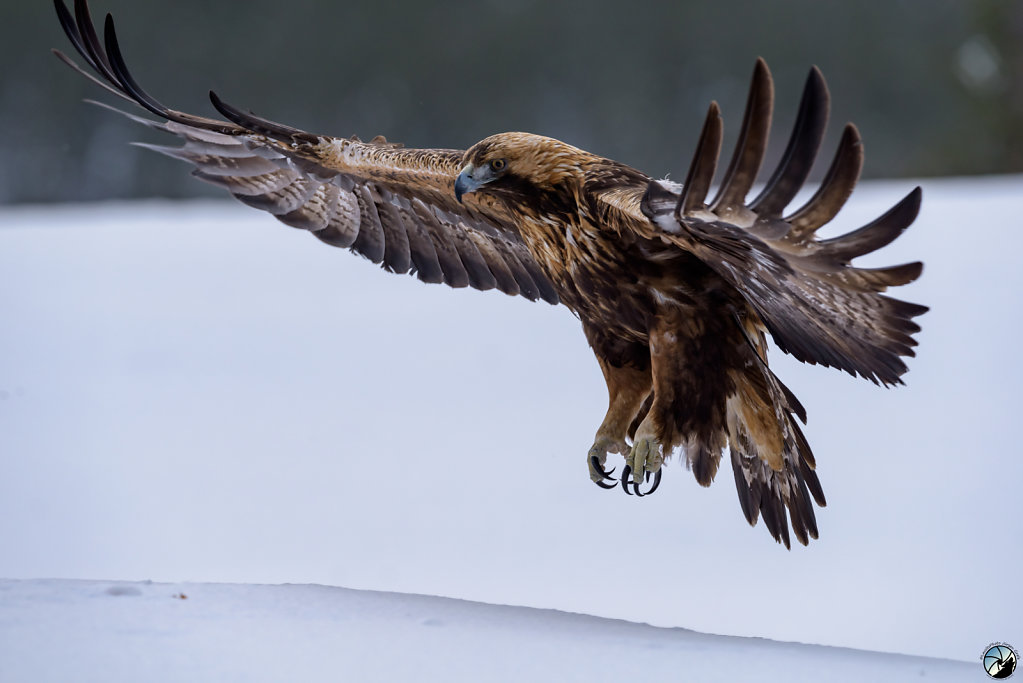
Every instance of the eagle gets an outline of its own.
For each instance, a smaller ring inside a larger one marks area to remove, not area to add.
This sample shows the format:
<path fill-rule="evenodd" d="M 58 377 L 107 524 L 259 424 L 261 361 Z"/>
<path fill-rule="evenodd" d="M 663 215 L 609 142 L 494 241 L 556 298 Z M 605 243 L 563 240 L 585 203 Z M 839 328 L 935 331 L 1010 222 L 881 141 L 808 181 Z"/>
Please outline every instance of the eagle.
<path fill-rule="evenodd" d="M 836 368 L 885 386 L 901 384 L 925 307 L 884 295 L 887 288 L 912 283 L 922 272 L 922 262 L 879 268 L 854 267 L 851 262 L 892 242 L 916 219 L 922 198 L 919 186 L 878 219 L 849 233 L 825 239 L 816 232 L 834 218 L 854 190 L 864 159 L 857 127 L 847 123 L 832 162 L 818 188 L 801 207 L 785 212 L 807 179 L 827 126 L 830 96 L 819 69 L 810 69 L 792 132 L 778 166 L 750 200 L 767 149 L 775 88 L 766 62 L 757 59 L 734 153 L 710 197 L 722 144 L 723 124 L 718 104 L 711 103 L 684 182 L 655 179 L 631 167 L 542 135 L 514 132 L 492 135 L 465 150 L 405 148 L 380 136 L 369 141 L 314 134 L 256 116 L 209 95 L 222 120 L 169 109 L 143 90 L 127 69 L 109 13 L 100 39 L 85 0 L 75 0 L 73 14 L 62 0 L 54 0 L 60 23 L 85 66 L 54 50 L 63 62 L 111 93 L 143 108 L 158 119 L 119 112 L 144 125 L 179 137 L 184 143 L 172 147 L 142 145 L 193 165 L 193 176 L 227 189 L 235 198 L 333 246 L 349 249 L 392 272 L 412 274 L 424 282 L 502 292 L 566 306 L 579 320 L 608 386 L 609 407 L 584 460 L 591 481 L 641 498 L 658 488 L 665 460 L 677 451 L 700 485 L 711 485 L 727 448 L 742 513 L 752 527 L 762 518 L 772 538 L 790 548 L 790 534 L 803 545 L 819 534 L 813 505 L 826 506 L 812 451 L 799 424 L 806 424 L 806 410 L 768 366 L 767 338 L 800 361 Z M 606 469 L 609 453 L 625 457 L 621 473 Z"/>

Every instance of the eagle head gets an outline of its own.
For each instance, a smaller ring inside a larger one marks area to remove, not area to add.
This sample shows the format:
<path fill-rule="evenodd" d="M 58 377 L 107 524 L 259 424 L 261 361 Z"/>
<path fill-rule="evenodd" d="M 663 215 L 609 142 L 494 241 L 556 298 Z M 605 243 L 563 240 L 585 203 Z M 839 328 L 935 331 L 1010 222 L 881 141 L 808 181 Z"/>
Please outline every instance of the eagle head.
<path fill-rule="evenodd" d="M 474 192 L 492 193 L 508 201 L 515 195 L 556 192 L 582 179 L 584 165 L 593 155 L 555 139 L 527 133 L 512 132 L 494 135 L 477 143 L 465 152 L 462 162 L 463 166 L 455 181 L 454 190 L 459 202 L 463 195 Z"/>

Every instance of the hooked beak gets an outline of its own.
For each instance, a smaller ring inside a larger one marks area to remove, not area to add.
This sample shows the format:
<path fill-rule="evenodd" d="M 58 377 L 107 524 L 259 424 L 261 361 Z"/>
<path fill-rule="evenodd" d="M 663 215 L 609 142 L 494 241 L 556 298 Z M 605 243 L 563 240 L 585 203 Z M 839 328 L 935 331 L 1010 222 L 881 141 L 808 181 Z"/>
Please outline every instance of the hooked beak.
<path fill-rule="evenodd" d="M 471 162 L 463 168 L 457 177 L 454 186 L 454 190 L 456 198 L 460 203 L 462 200 L 462 196 L 477 191 L 483 183 L 476 179 L 473 175 L 475 170 Z"/>

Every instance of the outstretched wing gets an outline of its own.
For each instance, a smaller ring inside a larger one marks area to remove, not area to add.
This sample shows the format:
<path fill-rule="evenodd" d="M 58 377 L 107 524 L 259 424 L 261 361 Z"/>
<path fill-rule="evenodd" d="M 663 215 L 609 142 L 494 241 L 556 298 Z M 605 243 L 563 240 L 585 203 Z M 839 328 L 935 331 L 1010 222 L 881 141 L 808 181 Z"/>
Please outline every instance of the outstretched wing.
<path fill-rule="evenodd" d="M 107 14 L 102 45 L 91 19 L 86 0 L 75 0 L 73 16 L 62 0 L 54 1 L 64 31 L 93 74 L 57 50 L 53 51 L 62 61 L 106 90 L 162 118 L 160 122 L 120 112 L 145 125 L 184 139 L 182 147 L 143 146 L 193 164 L 196 177 L 226 188 L 242 202 L 268 212 L 287 225 L 309 231 L 327 244 L 351 249 L 392 272 L 415 274 L 420 280 L 483 290 L 496 288 L 505 293 L 557 304 L 560 298 L 525 247 L 513 220 L 500 206 L 475 195 L 459 203 L 452 192 L 462 156 L 459 150 L 405 149 L 380 137 L 368 142 L 312 134 L 238 111 L 211 93 L 213 104 L 229 121 L 191 115 L 165 107 L 141 89 L 127 69 L 119 48 L 112 18 Z"/>
<path fill-rule="evenodd" d="M 782 213 L 804 184 L 822 141 L 828 117 L 829 97 L 824 79 L 815 67 L 808 77 L 793 133 L 780 163 L 757 198 L 745 202 L 762 163 L 771 122 L 773 83 L 765 62 L 758 60 L 735 153 L 713 200 L 707 201 L 721 146 L 722 122 L 716 103 L 712 103 L 684 185 L 680 187 L 657 181 L 649 183 L 640 208 L 666 239 L 695 254 L 744 295 L 780 348 L 802 361 L 836 367 L 883 384 L 897 384 L 907 368 L 900 357 L 914 355 L 912 334 L 921 328 L 911 320 L 928 308 L 881 295 L 887 288 L 912 282 L 923 272 L 921 262 L 874 269 L 853 267 L 850 260 L 888 245 L 912 223 L 919 210 L 921 194 L 919 187 L 884 215 L 858 230 L 830 239 L 817 239 L 814 233 L 836 215 L 850 195 L 861 171 L 863 155 L 859 134 L 851 123 L 846 126 L 836 155 L 819 189 L 803 206 L 787 216 Z"/>

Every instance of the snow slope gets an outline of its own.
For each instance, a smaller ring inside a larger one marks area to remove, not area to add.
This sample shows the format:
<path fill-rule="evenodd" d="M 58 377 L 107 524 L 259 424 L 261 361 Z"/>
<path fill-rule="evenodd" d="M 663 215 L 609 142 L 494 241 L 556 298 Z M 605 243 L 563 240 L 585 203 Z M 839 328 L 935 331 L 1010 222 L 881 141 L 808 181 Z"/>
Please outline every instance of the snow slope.
<path fill-rule="evenodd" d="M 774 350 L 772 364 L 809 410 L 808 433 L 830 505 L 818 513 L 821 540 L 788 552 L 743 519 L 728 472 L 707 490 L 672 462 L 656 495 L 640 500 L 590 484 L 583 457 L 606 407 L 605 387 L 575 319 L 563 309 L 500 295 L 432 286 L 395 275 L 232 203 L 137 203 L 0 209 L 0 577 L 325 584 L 555 609 L 701 631 L 974 661 L 992 640 L 1023 643 L 1023 609 L 1014 587 L 1021 562 L 1018 419 L 1023 366 L 1016 358 L 1023 273 L 1020 258 L 1023 177 L 924 181 L 924 209 L 917 223 L 874 263 L 926 260 L 925 277 L 899 294 L 931 306 L 905 388 L 884 390 L 832 370 L 800 365 Z M 912 188 L 913 182 L 864 183 L 836 223 L 847 230 L 875 218 Z"/>
<path fill-rule="evenodd" d="M 160 682 L 287 681 L 543 681 L 801 681 L 844 682 L 925 680 L 931 683 L 979 680 L 984 674 L 980 664 L 695 633 L 554 611 L 490 605 L 443 598 L 362 591 L 310 585 L 175 584 L 37 580 L 0 582 L 0 680 L 42 683 L 132 681 Z"/>

